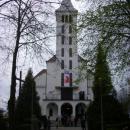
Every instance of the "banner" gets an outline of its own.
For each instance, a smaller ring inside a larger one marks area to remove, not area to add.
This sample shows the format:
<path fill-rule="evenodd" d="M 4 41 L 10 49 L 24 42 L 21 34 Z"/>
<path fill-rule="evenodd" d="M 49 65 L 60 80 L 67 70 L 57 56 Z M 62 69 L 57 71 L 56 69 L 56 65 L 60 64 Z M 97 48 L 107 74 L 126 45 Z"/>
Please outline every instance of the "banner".
<path fill-rule="evenodd" d="M 64 72 L 64 85 L 65 87 L 69 87 L 70 85 L 70 73 L 68 72 Z"/>

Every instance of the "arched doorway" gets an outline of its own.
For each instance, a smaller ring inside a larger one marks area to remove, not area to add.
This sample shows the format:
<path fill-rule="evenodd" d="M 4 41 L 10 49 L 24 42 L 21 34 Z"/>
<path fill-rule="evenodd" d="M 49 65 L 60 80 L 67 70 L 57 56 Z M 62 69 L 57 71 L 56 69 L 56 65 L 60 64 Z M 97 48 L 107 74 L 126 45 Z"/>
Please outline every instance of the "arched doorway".
<path fill-rule="evenodd" d="M 51 120 L 55 120 L 58 115 L 58 108 L 57 104 L 53 103 L 49 103 L 47 106 L 47 116 L 49 116 Z"/>
<path fill-rule="evenodd" d="M 77 118 L 77 119 L 81 119 L 84 115 L 86 118 L 86 105 L 83 103 L 79 103 L 76 105 L 75 112 L 76 112 L 75 115 Z"/>
<path fill-rule="evenodd" d="M 73 113 L 73 109 L 71 104 L 67 103 L 66 103 L 62 105 L 61 108 L 61 113 L 63 117 L 71 117 L 72 113 Z"/>

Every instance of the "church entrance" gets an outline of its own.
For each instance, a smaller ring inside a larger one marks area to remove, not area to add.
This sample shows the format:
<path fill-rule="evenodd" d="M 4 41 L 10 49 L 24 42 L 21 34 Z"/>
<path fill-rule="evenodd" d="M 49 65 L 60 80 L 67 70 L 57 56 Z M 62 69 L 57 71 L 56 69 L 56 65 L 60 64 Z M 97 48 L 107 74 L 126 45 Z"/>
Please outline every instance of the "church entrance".
<path fill-rule="evenodd" d="M 84 103 L 80 103 L 76 105 L 76 110 L 75 108 L 76 114 L 76 118 L 79 119 L 81 119 L 84 115 L 86 118 L 86 105 Z"/>
<path fill-rule="evenodd" d="M 61 112 L 62 116 L 61 121 L 63 126 L 70 126 L 71 124 L 71 117 L 73 110 L 71 104 L 67 103 L 66 103 L 62 105 L 61 108 Z"/>
<path fill-rule="evenodd" d="M 47 106 L 47 112 L 46 110 L 47 114 L 46 112 L 47 117 L 50 117 L 51 120 L 55 120 L 56 116 L 57 118 L 58 112 L 58 108 L 57 104 L 53 103 L 49 103 Z"/>
<path fill-rule="evenodd" d="M 62 116 L 69 116 L 69 118 L 72 114 L 72 109 L 73 111 L 71 104 L 67 103 L 66 103 L 62 105 L 61 108 L 61 112 Z"/>

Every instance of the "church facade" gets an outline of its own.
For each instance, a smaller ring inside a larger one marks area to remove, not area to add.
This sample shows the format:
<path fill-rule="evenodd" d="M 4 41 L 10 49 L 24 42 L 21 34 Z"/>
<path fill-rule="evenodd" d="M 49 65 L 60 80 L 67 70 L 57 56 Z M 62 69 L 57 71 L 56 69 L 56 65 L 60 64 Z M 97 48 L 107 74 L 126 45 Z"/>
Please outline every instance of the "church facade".
<path fill-rule="evenodd" d="M 83 59 L 78 55 L 77 48 L 77 35 L 75 30 L 77 23 L 77 18 L 78 12 L 73 6 L 71 2 L 71 0 L 63 0 L 59 8 L 55 11 L 56 19 L 56 54 L 46 62 L 47 66 L 47 69 L 44 69 L 39 72 L 35 77 L 36 87 L 36 89 L 40 98 L 40 104 L 42 112 L 42 115 L 45 115 L 50 116 L 51 120 L 55 120 L 57 117 L 68 116 L 74 117 L 77 116 L 77 117 L 86 112 L 87 108 L 89 104 L 93 99 L 92 88 L 91 90 L 92 84 L 92 77 L 90 74 L 88 79 L 78 80 L 80 77 L 80 72 L 79 68 Z"/>

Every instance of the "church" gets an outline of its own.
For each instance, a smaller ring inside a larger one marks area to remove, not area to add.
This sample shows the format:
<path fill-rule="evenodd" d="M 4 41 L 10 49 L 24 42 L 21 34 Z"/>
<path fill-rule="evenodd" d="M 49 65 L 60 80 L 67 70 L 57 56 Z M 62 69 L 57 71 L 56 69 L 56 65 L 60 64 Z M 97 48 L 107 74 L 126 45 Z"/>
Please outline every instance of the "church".
<path fill-rule="evenodd" d="M 39 102 L 41 107 L 42 115 L 44 115 L 49 116 L 51 120 L 55 120 L 58 117 L 62 117 L 66 116 L 73 117 L 78 117 L 86 112 L 88 106 L 93 99 L 92 88 L 93 77 L 89 74 L 87 79 L 77 80 L 79 79 L 81 74 L 79 69 L 82 63 L 83 58 L 78 54 L 77 41 L 77 35 L 75 29 L 77 25 L 77 21 L 78 11 L 73 6 L 71 2 L 71 0 L 63 0 L 59 8 L 55 10 L 56 22 L 56 54 L 51 57 L 47 62 L 46 60 L 46 69 L 41 70 L 35 77 L 36 87 L 36 89 L 40 98 Z M 86 70 L 83 71 L 86 72 Z"/>

